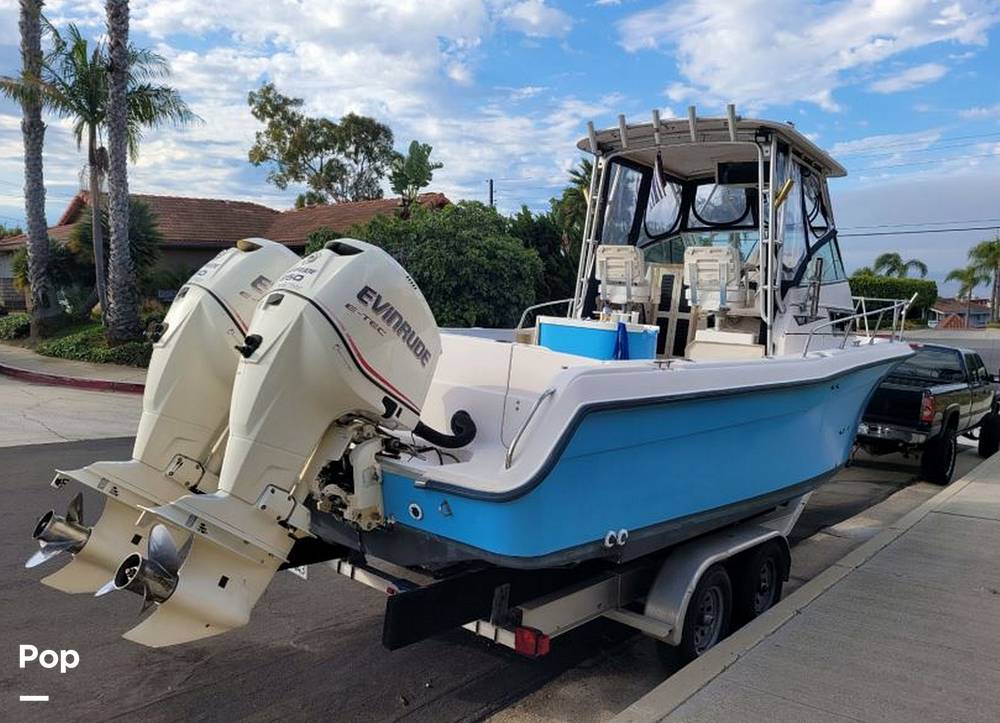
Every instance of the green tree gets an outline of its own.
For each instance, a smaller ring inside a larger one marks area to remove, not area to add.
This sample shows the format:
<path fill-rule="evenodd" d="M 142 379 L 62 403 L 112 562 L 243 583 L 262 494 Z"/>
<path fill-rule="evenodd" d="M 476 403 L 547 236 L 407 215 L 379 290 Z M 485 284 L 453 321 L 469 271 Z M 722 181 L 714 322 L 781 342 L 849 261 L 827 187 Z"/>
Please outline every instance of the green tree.
<path fill-rule="evenodd" d="M 508 220 L 488 206 L 477 202 L 461 202 L 438 210 L 416 207 L 408 220 L 395 215 L 378 216 L 365 225 L 351 229 L 346 235 L 366 240 L 383 248 L 406 268 L 425 296 L 440 326 L 456 326 L 509 327 L 515 325 L 524 308 L 535 302 L 535 283 L 543 268 L 537 252 L 526 247 L 509 233 Z"/>
<path fill-rule="evenodd" d="M 77 286 L 85 294 L 72 313 L 88 317 L 97 302 L 95 286 L 95 264 L 93 240 L 92 208 L 88 206 L 70 232 L 66 243 L 50 242 L 50 269 L 52 284 L 58 295 L 65 296 L 72 293 Z M 149 205 L 133 197 L 130 201 L 129 220 L 129 234 L 130 254 L 135 263 L 136 271 L 142 285 L 149 285 L 154 266 L 160 257 L 159 247 L 162 240 L 155 215 Z M 16 287 L 25 291 L 31 287 L 27 276 L 26 255 L 22 248 L 14 256 L 12 262 L 13 280 Z M 101 208 L 101 238 L 109 237 L 107 212 Z"/>
<path fill-rule="evenodd" d="M 433 178 L 433 172 L 443 167 L 443 163 L 430 161 L 430 155 L 433 149 L 430 145 L 413 140 L 410 145 L 407 154 L 397 154 L 391 165 L 390 179 L 391 189 L 401 197 L 404 208 L 408 210 L 415 204 L 421 189 L 428 186 Z"/>
<path fill-rule="evenodd" d="M 325 205 L 327 201 L 326 197 L 319 193 L 310 189 L 305 192 L 298 195 L 295 202 L 295 208 L 300 209 L 308 206 L 321 205 Z"/>
<path fill-rule="evenodd" d="M 107 170 L 107 153 L 103 145 L 108 107 L 108 49 L 106 43 L 96 42 L 92 46 L 75 25 L 70 24 L 64 34 L 48 25 L 52 47 L 37 75 L 25 78 L 0 78 L 0 90 L 15 97 L 28 92 L 38 92 L 47 109 L 59 117 L 70 119 L 78 149 L 86 142 L 90 201 L 100 200 L 102 182 Z M 183 125 L 198 120 L 175 89 L 158 82 L 170 75 L 167 60 L 156 53 L 130 45 L 128 49 L 127 100 L 127 144 L 132 158 L 137 158 L 143 130 L 168 124 Z M 101 228 L 94 226 L 93 235 L 98 240 L 95 257 L 100 267 L 104 268 L 105 239 L 101 235 Z M 106 275 L 97 276 L 97 292 L 102 305 L 106 309 Z"/>
<path fill-rule="evenodd" d="M 998 306 L 1000 302 L 1000 234 L 993 239 L 981 241 L 970 249 L 968 256 L 971 263 L 991 278 L 992 285 L 990 298 L 991 302 L 991 321 L 997 321 L 1000 310 Z"/>
<path fill-rule="evenodd" d="M 269 167 L 267 180 L 283 190 L 291 183 L 304 183 L 323 201 L 356 201 L 383 197 L 381 182 L 393 157 L 393 136 L 390 128 L 371 118 L 349 113 L 337 123 L 328 119 L 308 117 L 302 111 L 304 100 L 282 95 L 271 82 L 248 94 L 248 102 L 253 116 L 264 124 L 264 128 L 256 133 L 254 143 L 248 153 L 250 164 Z"/>
<path fill-rule="evenodd" d="M 45 125 L 42 119 L 42 99 L 35 84 L 42 71 L 43 61 L 41 46 L 41 9 L 43 3 L 39 0 L 20 0 L 19 22 L 22 71 L 18 78 L 0 78 L 0 91 L 20 103 L 22 110 L 22 133 L 24 149 L 25 205 L 28 234 L 26 253 L 28 275 L 31 281 L 31 335 L 36 338 L 46 331 L 58 313 L 49 275 L 49 245 L 45 212 L 45 192 L 43 172 L 43 149 Z"/>
<path fill-rule="evenodd" d="M 542 261 L 543 271 L 537 278 L 535 288 L 535 303 L 550 301 L 572 297 L 575 289 L 577 266 L 576 257 L 568 253 L 563 243 L 563 233 L 557 209 L 545 213 L 533 214 L 526 206 L 522 206 L 521 210 L 509 220 L 509 233 L 529 248 L 534 249 Z"/>
<path fill-rule="evenodd" d="M 0 239 L 22 235 L 23 231 L 21 227 L 16 225 L 8 226 L 0 222 Z"/>
<path fill-rule="evenodd" d="M 904 261 L 899 253 L 891 252 L 884 253 L 877 257 L 872 268 L 875 273 L 890 276 L 901 278 L 906 278 L 911 269 L 916 270 L 919 274 L 920 278 L 925 278 L 927 274 L 928 269 L 925 263 L 917 259 L 911 259 Z"/>
<path fill-rule="evenodd" d="M 129 241 L 129 200 L 127 170 L 127 159 L 130 131 L 130 121 L 128 109 L 129 59 L 129 0 L 106 0 L 108 43 L 107 141 L 108 147 L 108 224 L 109 228 L 107 306 L 104 312 L 106 337 L 109 343 L 120 343 L 139 338 L 141 332 L 137 281 Z M 98 265 L 98 278 L 102 269 Z"/>
<path fill-rule="evenodd" d="M 395 155 L 393 148 L 394 137 L 390 128 L 370 117 L 349 113 L 340 119 L 337 129 L 337 148 L 346 172 L 340 180 L 332 196 L 337 200 L 357 201 L 382 198 L 384 194 L 381 184 Z"/>
<path fill-rule="evenodd" d="M 322 249 L 329 241 L 344 237 L 343 235 L 325 226 L 323 226 L 308 234 L 307 239 L 307 243 L 304 252 L 305 256 Z"/>
<path fill-rule="evenodd" d="M 578 250 L 581 245 L 588 202 L 590 180 L 593 173 L 593 163 L 588 159 L 582 159 L 577 167 L 570 170 L 569 174 L 570 184 L 564 189 L 557 203 L 559 217 L 564 231 L 571 241 L 571 245 Z"/>
<path fill-rule="evenodd" d="M 945 280 L 948 281 L 955 281 L 959 283 L 959 287 L 958 299 L 966 299 L 966 325 L 969 325 L 971 313 L 971 304 L 975 288 L 989 281 L 989 275 L 976 265 L 970 265 L 968 266 L 950 271 Z"/>

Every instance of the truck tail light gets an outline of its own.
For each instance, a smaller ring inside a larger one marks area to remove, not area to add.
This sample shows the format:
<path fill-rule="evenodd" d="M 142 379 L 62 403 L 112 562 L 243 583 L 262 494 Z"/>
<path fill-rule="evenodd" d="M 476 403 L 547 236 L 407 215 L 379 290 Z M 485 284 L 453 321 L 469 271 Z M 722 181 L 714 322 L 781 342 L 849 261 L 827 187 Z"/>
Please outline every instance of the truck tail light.
<path fill-rule="evenodd" d="M 932 423 L 935 415 L 935 400 L 933 395 L 927 392 L 924 392 L 921 403 L 920 414 L 920 421 L 924 423 Z"/>
<path fill-rule="evenodd" d="M 550 650 L 550 637 L 547 635 L 533 628 L 525 627 L 517 627 L 515 630 L 515 651 L 520 654 L 530 657 L 540 657 L 548 654 Z"/>

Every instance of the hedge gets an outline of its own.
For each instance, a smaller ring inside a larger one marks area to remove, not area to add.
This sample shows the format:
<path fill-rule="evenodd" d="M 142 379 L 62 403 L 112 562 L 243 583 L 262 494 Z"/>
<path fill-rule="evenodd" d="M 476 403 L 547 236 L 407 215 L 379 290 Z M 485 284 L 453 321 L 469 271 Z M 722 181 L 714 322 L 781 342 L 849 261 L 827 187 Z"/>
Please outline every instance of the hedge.
<path fill-rule="evenodd" d="M 911 311 L 930 309 L 938 297 L 937 283 L 931 280 L 889 277 L 872 274 L 856 274 L 849 279 L 852 295 L 873 298 L 900 299 L 909 299 L 915 292 L 918 296 L 911 307 Z"/>
<path fill-rule="evenodd" d="M 96 363 L 109 363 L 140 367 L 148 367 L 152 349 L 151 343 L 144 341 L 132 341 L 109 347 L 104 337 L 104 331 L 100 323 L 94 323 L 84 328 L 40 343 L 36 348 L 37 353 L 47 356 Z"/>
<path fill-rule="evenodd" d="M 26 338 L 30 332 L 30 316 L 26 313 L 13 313 L 0 318 L 0 340 L 12 340 Z"/>

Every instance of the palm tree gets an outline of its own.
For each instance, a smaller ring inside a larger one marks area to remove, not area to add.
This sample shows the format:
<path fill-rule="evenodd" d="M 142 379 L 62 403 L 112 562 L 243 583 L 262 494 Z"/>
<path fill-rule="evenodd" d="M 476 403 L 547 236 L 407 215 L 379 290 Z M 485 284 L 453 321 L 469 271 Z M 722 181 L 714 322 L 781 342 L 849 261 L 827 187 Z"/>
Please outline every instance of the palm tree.
<path fill-rule="evenodd" d="M 37 91 L 47 109 L 59 117 L 73 119 L 72 129 L 79 149 L 86 138 L 89 191 L 92 205 L 100 205 L 102 180 L 107 170 L 107 154 L 102 142 L 106 122 L 108 91 L 107 84 L 108 53 L 105 43 L 89 44 L 75 25 L 69 25 L 64 35 L 48 24 L 53 47 L 42 63 L 41 72 L 29 77 L 16 78 L 0 77 L 0 90 L 13 97 Z M 198 120 L 173 88 L 154 83 L 170 74 L 167 61 L 156 53 L 128 46 L 128 149 L 133 159 L 137 156 L 143 129 L 168 124 L 181 125 Z M 107 309 L 105 245 L 100 225 L 95 223 L 92 232 L 95 243 L 95 271 L 97 299 Z"/>
<path fill-rule="evenodd" d="M 919 274 L 921 279 L 927 276 L 928 269 L 925 263 L 917 259 L 911 259 L 904 261 L 899 253 L 891 252 L 881 254 L 875 261 L 872 268 L 876 274 L 901 278 L 906 278 L 910 269 L 915 269 Z"/>
<path fill-rule="evenodd" d="M 135 271 L 130 251 L 128 234 L 129 208 L 127 161 L 129 130 L 128 98 L 129 64 L 128 36 L 129 30 L 129 11 L 128 0 L 106 0 L 108 40 L 107 112 L 106 116 L 108 148 L 108 209 L 110 240 L 109 246 L 108 305 L 105 316 L 106 334 L 109 342 L 114 343 L 137 338 L 141 332 Z"/>
<path fill-rule="evenodd" d="M 31 335 L 38 338 L 58 312 L 49 276 L 49 245 L 45 212 L 45 193 L 42 156 L 45 128 L 41 115 L 42 103 L 39 94 L 30 92 L 15 96 L 23 108 L 22 129 L 24 151 L 26 224 L 28 231 L 27 251 L 28 273 L 31 284 Z M 19 80 L 26 81 L 38 77 L 43 61 L 41 46 L 41 0 L 20 0 L 19 26 L 21 38 L 22 74 Z M 7 95 L 6 88 L 0 88 Z"/>
<path fill-rule="evenodd" d="M 567 252 L 572 254 L 574 250 L 582 240 L 582 236 L 588 204 L 588 198 L 591 176 L 593 172 L 593 163 L 588 159 L 582 159 L 578 167 L 571 169 L 569 173 L 570 183 L 564 190 L 558 202 L 553 203 L 558 206 L 558 216 L 563 229 L 564 244 Z"/>
<path fill-rule="evenodd" d="M 992 286 L 990 299 L 991 309 L 991 321 L 997 321 L 1000 304 L 1000 233 L 992 240 L 987 240 L 977 243 L 969 252 L 969 261 L 992 279 Z"/>
<path fill-rule="evenodd" d="M 975 265 L 970 265 L 964 268 L 954 269 L 947 275 L 945 281 L 954 281 L 958 282 L 960 286 L 957 298 L 966 300 L 966 327 L 970 327 L 971 313 L 971 304 L 973 293 L 975 288 L 989 281 L 989 276 L 982 269 Z"/>

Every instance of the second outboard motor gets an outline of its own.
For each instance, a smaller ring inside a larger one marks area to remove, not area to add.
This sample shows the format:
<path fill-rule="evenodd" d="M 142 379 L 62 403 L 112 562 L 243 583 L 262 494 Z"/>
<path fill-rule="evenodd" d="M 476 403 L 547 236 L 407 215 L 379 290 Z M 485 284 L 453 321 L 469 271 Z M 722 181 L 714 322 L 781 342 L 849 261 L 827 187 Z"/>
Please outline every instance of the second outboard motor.
<path fill-rule="evenodd" d="M 72 540 L 60 542 L 37 536 L 41 548 L 28 563 L 33 565 L 55 556 L 61 550 L 73 554 L 73 561 L 41 582 L 67 592 L 94 592 L 130 553 L 146 539 L 148 531 L 135 525 L 142 508 L 165 504 L 188 492 L 214 492 L 226 435 L 231 390 L 239 356 L 235 348 L 242 342 L 258 303 L 275 280 L 299 258 L 283 245 L 263 239 L 244 239 L 206 263 L 179 291 L 163 321 L 148 331 L 153 347 L 143 398 L 143 410 L 130 462 L 98 462 L 74 471 L 59 471 L 53 485 L 59 487 L 73 479 L 106 495 L 105 511 L 92 529 L 82 524 L 82 509 L 73 509 Z M 67 533 L 70 514 L 57 532 Z"/>

